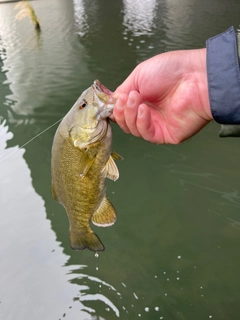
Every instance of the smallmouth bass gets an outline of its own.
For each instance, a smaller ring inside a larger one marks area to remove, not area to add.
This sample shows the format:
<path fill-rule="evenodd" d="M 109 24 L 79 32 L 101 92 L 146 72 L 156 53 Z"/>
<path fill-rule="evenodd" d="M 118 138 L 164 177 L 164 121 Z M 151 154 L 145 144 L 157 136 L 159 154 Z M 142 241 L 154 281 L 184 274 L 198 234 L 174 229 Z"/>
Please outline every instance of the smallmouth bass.
<path fill-rule="evenodd" d="M 72 249 L 81 250 L 87 248 L 95 252 L 104 250 L 104 246 L 100 239 L 92 230 L 90 226 L 90 219 L 95 225 L 104 227 L 113 225 L 116 220 L 116 212 L 113 206 L 106 196 L 106 178 L 116 181 L 119 176 L 119 172 L 114 160 L 120 160 L 124 158 L 111 150 L 112 138 L 112 130 L 108 118 L 111 114 L 116 100 L 112 97 L 112 93 L 97 80 L 95 80 L 92 86 L 85 90 L 61 122 L 55 134 L 52 147 L 51 171 L 52 175 L 52 192 L 53 198 L 63 205 L 67 213 L 70 227 L 70 241 Z"/>

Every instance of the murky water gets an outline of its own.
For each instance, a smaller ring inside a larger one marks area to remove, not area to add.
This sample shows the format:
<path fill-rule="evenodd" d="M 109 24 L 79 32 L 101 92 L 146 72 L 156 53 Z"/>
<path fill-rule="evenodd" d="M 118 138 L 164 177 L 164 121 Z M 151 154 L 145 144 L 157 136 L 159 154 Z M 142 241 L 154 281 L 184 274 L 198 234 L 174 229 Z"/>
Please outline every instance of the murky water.
<path fill-rule="evenodd" d="M 179 146 L 157 146 L 125 134 L 114 124 L 114 149 L 126 159 L 118 164 L 121 178 L 116 182 L 108 181 L 108 195 L 119 213 L 117 223 L 112 228 L 96 229 L 107 250 L 96 257 L 92 251 L 75 252 L 70 249 L 68 235 L 68 222 L 64 209 L 52 199 L 50 189 L 51 180 L 50 173 L 51 144 L 56 127 L 55 125 L 19 150 L 21 146 L 63 117 L 83 90 L 97 78 L 113 91 L 139 62 L 158 53 L 171 50 L 203 47 L 207 38 L 223 31 L 231 25 L 238 27 L 240 20 L 240 3 L 236 1 L 153 0 L 93 1 L 75 0 L 41 0 L 31 1 L 41 23 L 42 33 L 38 36 L 29 20 L 15 21 L 15 3 L 0 3 L 0 208 L 0 319 L 9 320 L 48 320 L 127 319 L 202 320 L 206 319 L 237 320 L 240 316 L 240 281 L 239 276 L 240 254 L 240 193 L 239 175 L 240 139 L 218 139 L 219 125 L 211 123 L 201 133 Z"/>

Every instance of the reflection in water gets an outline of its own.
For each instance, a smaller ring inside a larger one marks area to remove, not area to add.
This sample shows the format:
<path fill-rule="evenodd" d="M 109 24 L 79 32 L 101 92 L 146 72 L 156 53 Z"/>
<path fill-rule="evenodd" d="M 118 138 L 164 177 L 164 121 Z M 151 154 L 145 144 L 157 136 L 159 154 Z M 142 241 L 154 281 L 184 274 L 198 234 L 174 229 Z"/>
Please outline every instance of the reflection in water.
<path fill-rule="evenodd" d="M 90 76 L 86 66 L 81 62 L 84 56 L 84 51 L 81 46 L 77 47 L 79 52 L 75 53 L 74 48 L 76 45 L 76 38 L 69 39 L 69 34 L 73 29 L 73 21 L 71 9 L 72 4 L 65 1 L 60 3 L 56 1 L 47 2 L 42 1 L 34 3 L 35 10 L 41 23 L 42 31 L 41 35 L 35 32 L 34 28 L 28 20 L 16 21 L 15 18 L 14 3 L 1 4 L 0 17 L 0 51 L 4 56 L 4 64 L 3 69 L 6 73 L 7 81 L 12 93 L 6 97 L 9 105 L 11 105 L 11 118 L 13 122 L 19 120 L 19 117 L 25 121 L 26 117 L 33 115 L 39 119 L 45 116 L 43 108 L 47 105 L 48 116 L 52 114 L 60 113 L 59 110 L 60 105 L 49 104 L 49 98 L 58 97 L 64 107 L 66 98 L 66 90 L 69 94 L 77 88 L 80 92 L 78 82 L 73 83 L 72 79 L 75 78 L 76 72 L 87 78 Z M 72 102 L 76 98 L 73 94 Z M 45 10 L 46 3 L 48 10 Z"/>
<path fill-rule="evenodd" d="M 30 52 L 39 50 L 39 37 L 35 32 L 34 28 L 24 28 L 22 23 L 28 23 L 28 21 L 20 22 L 15 20 L 16 11 L 14 9 L 15 3 L 10 4 L 1 4 L 0 19 L 0 38 L 2 39 L 1 44 L 1 52 L 5 52 L 4 71 L 7 71 L 7 76 L 8 82 L 14 94 L 7 97 L 8 100 L 15 104 L 14 109 L 20 114 L 24 115 L 32 113 L 32 108 L 26 100 L 28 96 L 23 92 L 27 93 L 27 84 L 29 80 L 32 84 L 36 83 L 36 73 L 34 61 L 29 55 Z M 28 72 L 22 73 L 21 68 L 26 62 L 28 65 Z M 21 96 L 23 101 L 23 105 L 19 105 L 19 103 Z M 14 59 L 14 63 L 11 63 L 11 59 Z"/>
<path fill-rule="evenodd" d="M 101 301 L 104 303 L 113 310 L 116 316 L 119 317 L 120 315 L 118 308 L 105 296 L 104 295 L 99 293 L 94 294 L 90 294 L 84 293 L 86 294 L 82 294 L 80 298 L 80 301 Z M 78 274 L 78 279 L 87 279 L 93 281 L 109 288 L 114 291 L 116 291 L 116 289 L 112 286 L 103 281 L 95 277 L 92 277 L 84 274 L 80 274 L 79 276 Z M 91 288 L 86 288 L 89 289 Z"/>
<path fill-rule="evenodd" d="M 226 215 L 224 214 L 219 213 L 215 211 L 208 209 L 209 213 L 216 215 L 217 217 L 226 223 L 230 224 L 233 228 L 235 228 L 240 229 L 240 222 L 239 220 L 235 220 L 230 217 L 226 217 Z"/>
<path fill-rule="evenodd" d="M 74 13 L 75 23 L 77 27 L 77 31 L 80 36 L 82 37 L 87 34 L 88 30 L 89 30 L 89 26 L 87 22 L 87 14 L 84 7 L 84 0 L 73 0 L 74 9 Z"/>
<path fill-rule="evenodd" d="M 151 36 L 155 27 L 154 21 L 156 17 L 157 4 L 157 0 L 123 0 L 124 10 L 124 17 L 123 24 L 126 28 L 126 31 L 132 32 L 133 36 L 137 36 L 146 35 Z"/>
<path fill-rule="evenodd" d="M 180 46 L 183 42 L 185 38 L 187 41 L 192 33 L 192 27 L 196 22 L 196 18 L 198 18 L 194 16 L 195 11 L 194 10 L 194 0 L 183 0 L 180 2 L 173 0 L 166 0 L 167 14 L 163 16 L 164 21 L 166 28 L 166 37 L 164 40 L 166 47 L 170 50 L 178 45 Z"/>

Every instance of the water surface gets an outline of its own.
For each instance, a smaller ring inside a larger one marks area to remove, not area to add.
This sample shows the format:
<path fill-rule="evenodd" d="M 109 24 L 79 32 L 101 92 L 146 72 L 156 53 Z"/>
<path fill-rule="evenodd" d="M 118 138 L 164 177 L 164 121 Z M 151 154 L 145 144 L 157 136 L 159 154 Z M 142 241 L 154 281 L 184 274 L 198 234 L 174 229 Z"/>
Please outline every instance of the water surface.
<path fill-rule="evenodd" d="M 28 19 L 15 21 L 15 3 L 0 3 L 0 201 L 1 205 L 0 244 L 0 318 L 6 320 L 113 319 L 128 319 L 201 320 L 205 319 L 230 320 L 239 319 L 240 313 L 239 301 L 240 293 L 239 267 L 240 231 L 240 212 L 239 177 L 240 141 L 236 139 L 218 139 L 219 125 L 210 123 L 201 133 L 178 146 L 156 146 L 124 133 L 114 124 L 114 149 L 124 157 L 124 161 L 118 163 L 121 178 L 116 182 L 108 182 L 108 195 L 118 212 L 118 221 L 113 227 L 105 229 L 95 228 L 107 249 L 96 258 L 90 251 L 73 252 L 69 245 L 67 217 L 63 208 L 52 199 L 50 170 L 51 146 L 56 126 L 38 135 L 63 117 L 81 93 L 86 88 L 97 78 L 113 91 L 138 63 L 156 54 L 171 50 L 204 48 L 206 39 L 223 31 L 231 25 L 238 27 L 240 4 L 233 0 L 194 1 L 154 0 L 93 1 L 75 0 L 42 0 L 31 2 L 41 23 L 42 33 L 38 35 Z M 37 135 L 29 144 L 24 144 Z"/>

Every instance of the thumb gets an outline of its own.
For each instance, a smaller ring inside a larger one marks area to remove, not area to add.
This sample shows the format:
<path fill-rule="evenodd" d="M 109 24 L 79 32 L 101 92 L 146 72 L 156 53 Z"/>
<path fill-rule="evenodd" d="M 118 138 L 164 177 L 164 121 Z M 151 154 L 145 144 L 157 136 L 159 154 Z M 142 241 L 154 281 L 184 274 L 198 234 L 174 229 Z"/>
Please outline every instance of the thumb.
<path fill-rule="evenodd" d="M 131 74 L 124 80 L 122 84 L 118 86 L 116 90 L 114 92 L 114 97 L 118 97 L 119 95 L 119 94 L 123 93 L 128 94 L 132 91 L 138 91 L 138 88 L 136 78 L 136 67 Z"/>

